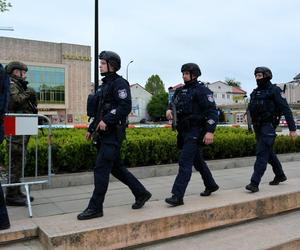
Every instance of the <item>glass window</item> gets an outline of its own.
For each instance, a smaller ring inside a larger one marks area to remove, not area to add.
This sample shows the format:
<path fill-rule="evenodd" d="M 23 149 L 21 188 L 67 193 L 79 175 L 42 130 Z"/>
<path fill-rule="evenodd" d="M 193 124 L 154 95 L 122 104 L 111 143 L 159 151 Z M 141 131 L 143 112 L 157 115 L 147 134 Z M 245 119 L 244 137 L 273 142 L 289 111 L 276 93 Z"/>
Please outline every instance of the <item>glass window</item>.
<path fill-rule="evenodd" d="M 28 66 L 27 79 L 31 86 L 37 91 L 39 103 L 48 104 L 65 104 L 65 69 L 63 68 L 54 67 L 34 66 Z"/>
<path fill-rule="evenodd" d="M 237 113 L 236 116 L 236 123 L 243 123 L 244 121 L 244 114 L 242 113 Z"/>
<path fill-rule="evenodd" d="M 225 99 L 225 94 L 222 94 L 222 99 Z"/>

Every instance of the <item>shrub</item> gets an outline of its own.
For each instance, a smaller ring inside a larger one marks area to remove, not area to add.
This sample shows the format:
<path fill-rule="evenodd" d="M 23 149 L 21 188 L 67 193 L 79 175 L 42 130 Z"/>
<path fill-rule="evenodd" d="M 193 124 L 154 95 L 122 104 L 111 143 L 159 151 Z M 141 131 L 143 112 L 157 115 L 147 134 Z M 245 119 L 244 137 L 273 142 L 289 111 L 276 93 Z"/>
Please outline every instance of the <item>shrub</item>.
<path fill-rule="evenodd" d="M 129 167 L 133 167 L 157 164 L 165 164 L 177 162 L 179 153 L 176 147 L 176 133 L 168 128 L 132 128 L 127 130 L 127 134 L 121 149 L 121 157 L 125 165 Z M 82 129 L 53 129 L 52 146 L 52 160 L 53 172 L 58 173 L 70 173 L 91 170 L 93 167 L 96 155 L 96 149 L 92 143 L 85 140 L 85 136 L 86 130 Z M 251 156 L 255 155 L 255 138 L 254 134 L 250 133 L 245 129 L 241 128 L 235 128 L 221 127 L 216 130 L 214 143 L 208 146 L 204 146 L 203 149 L 205 159 L 219 159 L 237 157 Z M 300 137 L 293 143 L 288 136 L 278 136 L 275 143 L 274 149 L 278 153 L 300 152 Z M 48 155 L 47 136 L 41 136 L 39 140 L 38 163 L 41 174 L 47 174 L 47 159 Z M 26 171 L 27 175 L 33 175 L 35 166 L 35 138 L 31 137 L 28 147 Z M 1 163 L 7 165 L 8 160 L 5 143 L 0 146 L 1 161 Z"/>

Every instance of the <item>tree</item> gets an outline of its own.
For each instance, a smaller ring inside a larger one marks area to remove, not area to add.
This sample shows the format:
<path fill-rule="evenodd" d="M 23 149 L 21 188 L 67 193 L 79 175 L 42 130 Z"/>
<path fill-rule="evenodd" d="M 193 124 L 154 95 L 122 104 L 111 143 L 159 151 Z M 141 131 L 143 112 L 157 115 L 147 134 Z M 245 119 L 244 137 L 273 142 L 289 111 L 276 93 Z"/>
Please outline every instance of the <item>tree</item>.
<path fill-rule="evenodd" d="M 4 12 L 10 10 L 8 8 L 12 7 L 11 3 L 9 2 L 6 1 L 8 0 L 0 0 L 0 12 Z"/>
<path fill-rule="evenodd" d="M 238 81 L 233 78 L 226 78 L 225 81 L 229 86 L 237 87 L 240 88 L 241 86 L 241 82 Z"/>
<path fill-rule="evenodd" d="M 150 101 L 147 106 L 147 110 L 149 115 L 153 121 L 158 121 L 165 120 L 165 114 L 168 104 L 168 93 L 164 92 L 165 93 L 160 93 L 156 95 L 153 95 Z"/>
<path fill-rule="evenodd" d="M 162 81 L 158 75 L 151 75 L 153 76 L 149 77 L 146 83 L 145 88 L 147 91 L 153 95 L 161 94 L 162 93 L 166 93 L 163 81 Z"/>

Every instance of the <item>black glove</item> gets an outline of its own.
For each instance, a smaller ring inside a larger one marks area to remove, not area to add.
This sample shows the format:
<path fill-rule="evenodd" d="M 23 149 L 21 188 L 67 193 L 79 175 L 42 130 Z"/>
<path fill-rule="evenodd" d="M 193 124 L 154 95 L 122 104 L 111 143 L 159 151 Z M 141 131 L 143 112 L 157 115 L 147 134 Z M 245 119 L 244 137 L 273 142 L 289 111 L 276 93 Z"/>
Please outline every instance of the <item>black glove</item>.
<path fill-rule="evenodd" d="M 19 81 L 21 85 L 24 90 L 27 90 L 28 81 L 23 80 L 19 80 Z"/>

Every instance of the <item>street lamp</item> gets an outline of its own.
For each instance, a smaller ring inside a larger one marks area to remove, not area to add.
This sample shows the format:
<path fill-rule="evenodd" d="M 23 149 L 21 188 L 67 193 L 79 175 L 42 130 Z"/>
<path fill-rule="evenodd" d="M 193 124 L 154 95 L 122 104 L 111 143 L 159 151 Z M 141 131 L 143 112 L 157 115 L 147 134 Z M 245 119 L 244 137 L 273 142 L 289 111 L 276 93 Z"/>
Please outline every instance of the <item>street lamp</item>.
<path fill-rule="evenodd" d="M 133 60 L 131 61 L 127 64 L 126 71 L 126 79 L 128 82 L 128 69 L 129 65 L 133 62 Z"/>
<path fill-rule="evenodd" d="M 99 85 L 99 72 L 98 51 L 98 42 L 99 38 L 98 31 L 98 0 L 95 0 L 95 22 L 94 29 L 95 27 L 94 36 L 94 47 L 95 45 L 94 52 L 94 91 L 96 92 L 97 89 Z"/>

